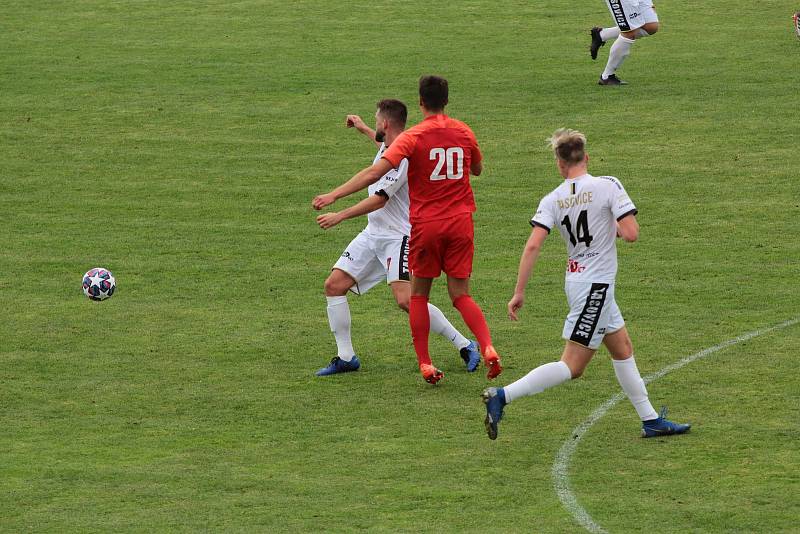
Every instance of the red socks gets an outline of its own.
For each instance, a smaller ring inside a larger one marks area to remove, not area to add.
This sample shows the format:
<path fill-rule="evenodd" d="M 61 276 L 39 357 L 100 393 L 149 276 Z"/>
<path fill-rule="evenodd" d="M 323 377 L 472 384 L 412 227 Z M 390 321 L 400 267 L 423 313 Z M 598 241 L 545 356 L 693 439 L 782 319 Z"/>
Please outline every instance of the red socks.
<path fill-rule="evenodd" d="M 492 345 L 491 336 L 489 329 L 484 316 L 480 308 L 470 295 L 464 294 L 454 300 L 453 305 L 460 313 L 464 321 L 476 337 L 480 346 L 482 353 L 488 346 Z"/>
<path fill-rule="evenodd" d="M 432 364 L 429 352 L 430 317 L 428 307 L 428 297 L 421 295 L 413 295 L 410 297 L 409 310 L 409 321 L 413 342 L 419 365 L 428 364 Z"/>

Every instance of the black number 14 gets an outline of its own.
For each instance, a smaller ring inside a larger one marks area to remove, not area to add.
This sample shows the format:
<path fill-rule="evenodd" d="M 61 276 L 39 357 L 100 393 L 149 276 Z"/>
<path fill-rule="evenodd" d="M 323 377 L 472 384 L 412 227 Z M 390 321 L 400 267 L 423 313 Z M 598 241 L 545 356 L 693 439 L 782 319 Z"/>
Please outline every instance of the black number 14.
<path fill-rule="evenodd" d="M 569 235 L 570 241 L 573 246 L 576 246 L 578 242 L 583 242 L 588 247 L 589 247 L 593 238 L 589 233 L 588 222 L 588 217 L 587 210 L 582 210 L 579 214 L 577 221 L 577 225 L 576 229 L 577 237 L 573 234 L 571 222 L 567 214 L 560 223 L 565 226 Z"/>

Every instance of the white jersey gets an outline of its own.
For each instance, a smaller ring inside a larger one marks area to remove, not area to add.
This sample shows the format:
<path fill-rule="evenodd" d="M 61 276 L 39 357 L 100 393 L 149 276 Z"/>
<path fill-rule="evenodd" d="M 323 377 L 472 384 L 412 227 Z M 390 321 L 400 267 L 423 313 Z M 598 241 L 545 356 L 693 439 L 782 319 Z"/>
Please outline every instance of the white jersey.
<path fill-rule="evenodd" d="M 616 222 L 628 215 L 637 213 L 637 209 L 617 178 L 609 176 L 594 177 L 588 173 L 573 179 L 567 179 L 558 187 L 542 199 L 536 213 L 530 221 L 531 225 L 542 227 L 549 232 L 556 224 L 568 249 L 567 282 L 587 282 L 614 283 L 617 270 L 616 240 L 617 234 Z"/>
<path fill-rule="evenodd" d="M 409 208 L 408 175 L 407 177 L 408 159 L 403 159 L 397 169 L 392 169 L 376 182 L 368 187 L 369 196 L 380 192 L 389 199 L 384 207 L 367 214 L 368 224 L 364 231 L 373 236 L 406 236 L 410 234 Z M 379 160 L 387 146 L 382 143 L 374 160 L 373 164 Z"/>

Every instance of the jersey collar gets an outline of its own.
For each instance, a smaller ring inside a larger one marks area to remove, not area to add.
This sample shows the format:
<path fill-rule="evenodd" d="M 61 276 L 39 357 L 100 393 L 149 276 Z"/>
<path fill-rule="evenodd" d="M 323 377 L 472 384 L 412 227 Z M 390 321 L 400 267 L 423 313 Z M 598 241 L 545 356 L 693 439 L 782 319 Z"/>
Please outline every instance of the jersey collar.
<path fill-rule="evenodd" d="M 585 174 L 572 178 L 566 178 L 565 181 L 576 181 L 584 178 L 591 175 L 589 173 L 585 173 Z"/>

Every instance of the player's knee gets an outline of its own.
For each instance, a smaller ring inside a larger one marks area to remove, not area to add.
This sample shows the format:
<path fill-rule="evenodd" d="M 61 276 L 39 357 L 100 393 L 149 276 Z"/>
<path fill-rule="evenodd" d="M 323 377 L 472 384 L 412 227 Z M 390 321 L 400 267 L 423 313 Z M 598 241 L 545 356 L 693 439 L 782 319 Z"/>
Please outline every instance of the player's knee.
<path fill-rule="evenodd" d="M 585 367 L 579 366 L 569 362 L 565 362 L 570 371 L 571 377 L 574 380 L 580 378 L 583 374 Z"/>
<path fill-rule="evenodd" d="M 324 291 L 325 295 L 329 297 L 336 296 L 341 296 L 346 294 L 347 288 L 344 288 L 342 284 L 337 281 L 333 276 L 329 276 L 325 281 L 324 286 Z"/>
<path fill-rule="evenodd" d="M 658 32 L 659 28 L 659 23 L 657 22 L 651 22 L 653 23 L 649 23 L 645 24 L 641 29 L 647 34 L 641 36 L 644 37 L 649 35 L 653 35 Z"/>
<path fill-rule="evenodd" d="M 400 298 L 396 299 L 397 304 L 400 309 L 406 312 L 409 312 L 409 298 L 408 296 L 404 298 Z"/>

